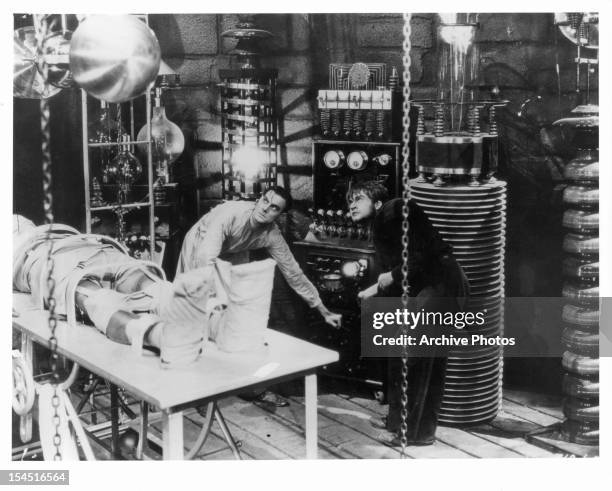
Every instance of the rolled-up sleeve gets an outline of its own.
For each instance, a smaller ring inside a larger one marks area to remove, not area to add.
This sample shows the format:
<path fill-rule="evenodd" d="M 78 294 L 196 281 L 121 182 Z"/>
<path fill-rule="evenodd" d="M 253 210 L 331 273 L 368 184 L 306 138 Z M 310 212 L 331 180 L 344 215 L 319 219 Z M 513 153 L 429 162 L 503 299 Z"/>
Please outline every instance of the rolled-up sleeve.
<path fill-rule="evenodd" d="M 268 240 L 267 249 L 272 257 L 277 263 L 278 267 L 288 283 L 307 303 L 311 307 L 316 307 L 321 304 L 321 300 L 318 291 L 312 283 L 306 276 L 295 259 L 285 240 L 278 229 L 277 227 L 269 233 Z"/>

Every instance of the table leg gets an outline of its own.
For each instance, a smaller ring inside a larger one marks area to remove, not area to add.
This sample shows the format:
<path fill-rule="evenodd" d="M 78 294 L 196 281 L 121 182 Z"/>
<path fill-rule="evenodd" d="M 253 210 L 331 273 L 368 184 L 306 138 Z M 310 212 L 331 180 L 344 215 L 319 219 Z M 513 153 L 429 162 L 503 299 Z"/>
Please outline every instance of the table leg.
<path fill-rule="evenodd" d="M 171 413 L 167 411 L 162 411 L 162 429 L 163 451 L 163 460 L 183 460 L 184 456 L 183 427 L 183 413 L 182 411 Z"/>
<path fill-rule="evenodd" d="M 221 429 L 225 439 L 229 446 L 236 460 L 243 460 L 237 446 L 221 413 L 216 403 L 217 402 L 213 403 L 214 415 Z"/>
<path fill-rule="evenodd" d="M 317 453 L 318 440 L 317 429 L 317 378 L 316 374 L 313 374 L 305 376 L 305 424 L 306 446 L 306 459 L 317 459 Z"/>
<path fill-rule="evenodd" d="M 139 433 L 139 437 L 138 444 L 136 450 L 136 458 L 143 461 L 144 453 L 148 446 L 148 421 L 149 407 L 148 403 L 144 401 L 140 401 L 140 412 Z"/>
<path fill-rule="evenodd" d="M 118 387 L 114 384 L 110 384 L 110 394 L 111 416 L 111 452 L 113 459 L 121 459 L 121 452 L 119 448 L 119 418 L 118 395 Z"/>

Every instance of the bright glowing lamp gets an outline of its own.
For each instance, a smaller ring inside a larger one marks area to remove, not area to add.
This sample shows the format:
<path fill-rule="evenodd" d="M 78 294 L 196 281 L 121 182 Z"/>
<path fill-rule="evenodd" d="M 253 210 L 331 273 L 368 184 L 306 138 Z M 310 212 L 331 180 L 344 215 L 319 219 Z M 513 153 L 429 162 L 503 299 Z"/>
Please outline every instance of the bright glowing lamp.
<path fill-rule="evenodd" d="M 265 150 L 254 145 L 246 145 L 233 152 L 231 159 L 231 163 L 236 174 L 238 174 L 243 181 L 245 186 L 245 193 L 248 195 L 254 195 L 257 191 L 256 187 L 262 171 L 266 162 L 267 155 Z"/>

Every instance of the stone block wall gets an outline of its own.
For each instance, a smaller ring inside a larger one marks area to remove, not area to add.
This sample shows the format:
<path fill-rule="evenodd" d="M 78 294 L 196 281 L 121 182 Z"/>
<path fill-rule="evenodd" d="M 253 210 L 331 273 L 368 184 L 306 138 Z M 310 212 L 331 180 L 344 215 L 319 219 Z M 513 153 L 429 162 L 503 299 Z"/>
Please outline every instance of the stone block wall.
<path fill-rule="evenodd" d="M 401 14 L 265 14 L 253 15 L 257 25 L 274 33 L 274 38 L 266 42 L 262 65 L 279 69 L 278 92 L 280 147 L 280 183 L 289 187 L 297 202 L 310 200 L 312 185 L 310 175 L 312 137 L 316 131 L 316 91 L 327 86 L 327 67 L 331 62 L 383 62 L 402 70 L 403 19 Z M 550 179 L 558 178 L 558 170 L 546 163 L 546 156 L 537 135 L 540 126 L 550 123 L 576 105 L 574 94 L 573 45 L 556 33 L 551 14 L 537 13 L 490 14 L 481 13 L 476 41 L 480 50 L 481 82 L 500 88 L 503 97 L 509 100 L 508 110 L 501 116 L 508 170 L 516 165 L 524 176 L 527 165 L 520 163 L 538 156 L 550 173 Z M 233 14 L 150 15 L 150 22 L 159 39 L 164 60 L 180 74 L 184 89 L 165 94 L 169 117 L 179 123 L 188 136 L 189 147 L 177 170 L 188 182 L 192 179 L 200 200 L 220 198 L 220 166 L 219 69 L 229 67 L 229 52 L 235 41 L 221 37 L 222 32 L 235 26 L 240 16 Z M 438 49 L 436 37 L 438 19 L 436 14 L 414 14 L 411 23 L 411 88 L 414 98 L 432 97 L 435 93 Z M 536 169 L 535 174 L 526 176 L 537 189 L 542 177 L 542 169 Z M 536 101 L 527 105 L 521 119 L 517 115 L 526 99 Z M 561 78 L 557 79 L 557 62 Z"/>

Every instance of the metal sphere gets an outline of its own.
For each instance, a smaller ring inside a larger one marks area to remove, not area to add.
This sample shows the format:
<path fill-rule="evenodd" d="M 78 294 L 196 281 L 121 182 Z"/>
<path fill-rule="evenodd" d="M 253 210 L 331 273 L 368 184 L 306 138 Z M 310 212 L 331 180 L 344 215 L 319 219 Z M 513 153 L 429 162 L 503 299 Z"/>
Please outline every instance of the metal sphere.
<path fill-rule="evenodd" d="M 161 55 L 158 41 L 152 30 L 143 22 L 136 17 L 127 15 L 93 15 L 86 18 L 79 26 L 72 36 L 70 55 L 70 66 L 75 82 L 95 98 L 112 103 L 119 103 L 127 101 L 143 93 L 156 76 L 159 70 Z"/>

